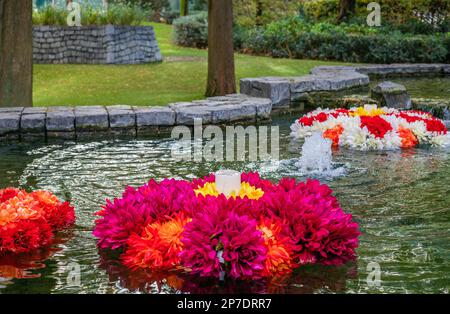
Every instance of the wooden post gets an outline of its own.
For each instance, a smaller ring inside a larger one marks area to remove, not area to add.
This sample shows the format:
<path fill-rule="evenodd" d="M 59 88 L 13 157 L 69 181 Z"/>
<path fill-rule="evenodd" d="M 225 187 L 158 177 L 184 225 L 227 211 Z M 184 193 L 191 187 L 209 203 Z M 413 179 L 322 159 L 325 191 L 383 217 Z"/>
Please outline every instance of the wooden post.
<path fill-rule="evenodd" d="M 220 96 L 233 93 L 236 93 L 235 68 L 234 61 L 233 34 L 233 19 L 232 0 L 208 0 L 208 75 L 206 92 L 206 96 Z"/>
<path fill-rule="evenodd" d="M 32 106 L 32 1 L 28 0 L 0 0 L 0 107 L 19 106 Z"/>

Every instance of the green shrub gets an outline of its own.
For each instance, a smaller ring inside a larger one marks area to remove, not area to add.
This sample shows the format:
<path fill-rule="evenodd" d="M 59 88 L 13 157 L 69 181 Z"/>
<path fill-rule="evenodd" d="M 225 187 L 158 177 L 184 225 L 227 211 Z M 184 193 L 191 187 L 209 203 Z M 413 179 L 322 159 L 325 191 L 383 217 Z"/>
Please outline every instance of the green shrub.
<path fill-rule="evenodd" d="M 339 0 L 316 0 L 312 1 L 304 1 L 302 5 L 302 10 L 306 16 L 314 20 L 319 21 L 336 19 L 338 14 Z"/>
<path fill-rule="evenodd" d="M 67 25 L 66 18 L 67 20 L 68 11 L 64 8 L 49 6 L 47 6 L 42 9 L 38 11 L 33 11 L 32 17 L 32 21 L 34 25 Z"/>
<path fill-rule="evenodd" d="M 207 12 L 203 11 L 176 19 L 173 23 L 173 38 L 175 43 L 180 46 L 199 48 L 206 48 L 208 39 L 208 19 Z M 241 49 L 243 42 L 247 40 L 248 33 L 247 29 L 236 24 L 233 27 L 233 33 L 234 49 Z"/>
<path fill-rule="evenodd" d="M 101 9 L 88 5 L 82 5 L 81 10 L 81 25 L 104 25 L 108 24 L 121 25 L 140 25 L 145 19 L 146 13 L 140 6 L 123 4 L 109 4 L 107 13 Z M 67 25 L 67 21 L 68 11 L 64 8 L 56 6 L 47 6 L 42 9 L 34 11 L 32 17 L 34 25 L 59 25 L 63 26 Z"/>
<path fill-rule="evenodd" d="M 450 18 L 450 0 L 381 0 L 376 2 L 380 3 L 381 7 L 382 23 L 383 27 L 400 29 L 403 32 L 418 34 L 431 34 L 437 32 L 446 32 Z M 330 21 L 336 22 L 339 9 L 339 0 L 303 0 L 301 5 L 302 11 L 307 18 L 317 22 Z M 365 20 L 368 14 L 367 7 L 368 3 L 373 2 L 373 0 L 356 0 L 356 18 L 365 23 Z M 436 22 L 430 22 L 426 17 L 422 19 L 420 16 L 433 16 Z"/>
<path fill-rule="evenodd" d="M 174 30 L 174 42 L 178 45 L 188 47 L 203 48 L 207 47 L 208 18 L 206 12 L 180 17 L 173 22 Z"/>
<path fill-rule="evenodd" d="M 243 50 L 251 53 L 268 55 L 276 57 L 302 58 L 328 60 L 337 60 L 347 62 L 380 63 L 411 62 L 422 62 L 426 63 L 439 62 L 449 62 L 449 48 L 444 36 L 424 36 L 420 35 L 409 36 L 398 33 L 385 34 L 381 32 L 373 32 L 357 28 L 352 31 L 350 26 L 337 27 L 332 24 L 322 23 L 311 26 L 295 19 L 284 21 L 274 22 L 264 29 L 260 28 L 251 30 L 243 44 Z"/>

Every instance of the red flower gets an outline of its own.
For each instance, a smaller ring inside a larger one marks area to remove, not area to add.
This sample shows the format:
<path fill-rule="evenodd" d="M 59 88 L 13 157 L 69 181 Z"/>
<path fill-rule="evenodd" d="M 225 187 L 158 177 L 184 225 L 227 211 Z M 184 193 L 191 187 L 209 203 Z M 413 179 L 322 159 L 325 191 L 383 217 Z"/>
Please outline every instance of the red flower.
<path fill-rule="evenodd" d="M 51 228 L 47 222 L 43 219 L 39 219 L 35 220 L 20 220 L 14 223 L 11 223 L 0 229 L 0 254 L 7 252 L 16 253 L 22 253 L 29 252 L 51 243 L 52 237 L 52 233 Z"/>
<path fill-rule="evenodd" d="M 396 116 L 403 118 L 409 123 L 413 123 L 417 121 L 423 121 L 423 118 L 413 115 L 409 115 L 409 114 L 405 112 L 402 112 Z"/>
<path fill-rule="evenodd" d="M 447 129 L 443 123 L 439 120 L 434 118 L 430 119 L 424 119 L 424 121 L 426 125 L 427 131 L 431 132 L 435 132 L 441 134 L 447 134 Z"/>
<path fill-rule="evenodd" d="M 362 116 L 360 117 L 361 121 L 361 128 L 362 128 L 366 127 L 370 133 L 374 135 L 377 138 L 384 138 L 385 134 L 390 131 L 393 130 L 392 126 L 385 120 L 379 116 Z"/>
<path fill-rule="evenodd" d="M 314 122 L 314 118 L 312 117 L 305 116 L 303 117 L 298 120 L 302 125 L 307 126 L 312 126 L 313 122 Z"/>
<path fill-rule="evenodd" d="M 305 116 L 299 119 L 298 121 L 305 126 L 312 126 L 312 124 L 316 121 L 320 122 L 324 122 L 328 119 L 328 115 L 326 113 L 322 112 L 320 112 L 320 113 L 314 116 Z"/>
<path fill-rule="evenodd" d="M 17 196 L 20 191 L 19 189 L 13 188 L 8 188 L 0 190 L 0 203 L 1 203 L 5 202 L 14 197 Z"/>
<path fill-rule="evenodd" d="M 326 113 L 322 112 L 321 112 L 315 116 L 315 120 L 320 122 L 324 122 L 328 119 L 328 115 Z"/>
<path fill-rule="evenodd" d="M 65 228 L 71 225 L 75 222 L 75 215 L 74 208 L 67 202 L 62 203 L 57 199 L 55 195 L 50 192 L 46 191 L 36 191 L 29 194 L 38 202 L 44 217 L 52 228 L 54 230 L 60 230 Z"/>

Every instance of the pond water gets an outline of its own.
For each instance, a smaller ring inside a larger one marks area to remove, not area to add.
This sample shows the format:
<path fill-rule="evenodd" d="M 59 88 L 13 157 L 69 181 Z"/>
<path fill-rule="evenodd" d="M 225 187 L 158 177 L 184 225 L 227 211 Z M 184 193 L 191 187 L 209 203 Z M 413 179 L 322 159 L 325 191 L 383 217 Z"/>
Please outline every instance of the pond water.
<path fill-rule="evenodd" d="M 334 152 L 335 162 L 346 169 L 345 175 L 320 179 L 332 187 L 344 210 L 353 214 L 362 231 L 357 260 L 342 266 L 305 266 L 295 271 L 291 276 L 280 282 L 206 282 L 174 274 L 154 274 L 143 272 L 131 272 L 123 268 L 112 253 L 99 253 L 93 233 L 95 213 L 106 198 L 119 197 L 126 185 L 138 186 L 153 178 L 160 179 L 171 177 L 188 179 L 206 175 L 223 167 L 244 171 L 259 171 L 263 177 L 276 180 L 284 176 L 292 176 L 302 180 L 306 179 L 295 166 L 300 155 L 301 142 L 294 142 L 289 136 L 289 127 L 295 117 L 286 116 L 274 119 L 272 124 L 280 127 L 280 163 L 253 162 L 213 163 L 178 162 L 171 158 L 171 148 L 174 144 L 174 140 L 157 138 L 133 140 L 107 140 L 88 142 L 0 144 L 0 187 L 17 186 L 28 189 L 47 189 L 55 192 L 58 197 L 69 201 L 76 207 L 77 223 L 73 229 L 59 235 L 58 242 L 52 248 L 40 251 L 33 255 L 0 260 L 0 293 L 121 293 L 144 292 L 150 293 L 209 292 L 352 293 L 405 293 L 422 292 L 449 293 L 450 286 L 450 150 L 422 147 L 410 150 L 386 152 L 359 152 L 342 149 Z M 381 286 L 372 287 L 366 282 L 372 267 L 371 263 L 378 263 L 381 271 Z M 81 271 L 80 283 L 71 280 L 71 271 L 79 266 Z"/>
<path fill-rule="evenodd" d="M 390 81 L 404 85 L 412 98 L 442 99 L 450 99 L 450 76 L 433 77 L 429 77 L 422 77 L 418 78 L 410 77 L 405 78 L 399 77 L 399 78 L 375 79 L 371 79 L 370 86 L 371 88 L 375 86 L 383 81 Z"/>

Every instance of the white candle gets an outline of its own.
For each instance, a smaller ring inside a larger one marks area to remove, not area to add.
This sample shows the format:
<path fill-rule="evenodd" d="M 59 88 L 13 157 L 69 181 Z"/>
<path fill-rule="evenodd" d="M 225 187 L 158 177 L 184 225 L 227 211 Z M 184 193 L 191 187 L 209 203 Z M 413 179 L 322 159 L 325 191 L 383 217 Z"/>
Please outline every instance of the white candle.
<path fill-rule="evenodd" d="M 225 169 L 224 170 L 220 170 L 215 173 L 215 181 L 218 192 L 223 194 L 229 196 L 234 192 L 238 194 L 241 188 L 241 174 L 237 171 Z"/>

